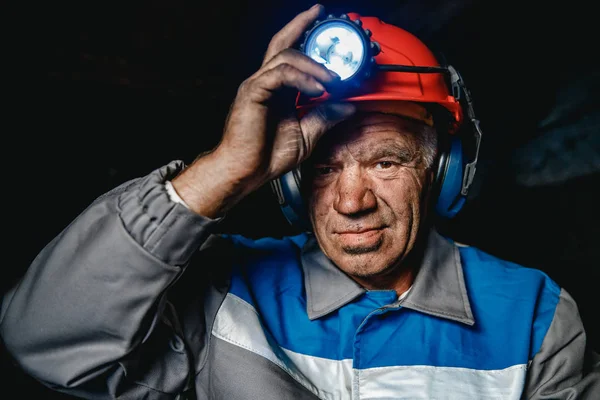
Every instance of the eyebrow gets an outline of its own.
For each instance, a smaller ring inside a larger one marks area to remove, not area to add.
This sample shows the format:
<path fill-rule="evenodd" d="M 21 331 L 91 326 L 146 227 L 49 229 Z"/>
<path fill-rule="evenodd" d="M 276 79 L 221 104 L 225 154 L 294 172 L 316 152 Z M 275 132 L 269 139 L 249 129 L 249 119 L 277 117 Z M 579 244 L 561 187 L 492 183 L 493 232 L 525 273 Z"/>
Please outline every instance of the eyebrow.
<path fill-rule="evenodd" d="M 359 156 L 369 159 L 394 158 L 409 161 L 413 158 L 412 152 L 408 149 L 404 147 L 394 146 L 386 147 L 363 151 Z"/>
<path fill-rule="evenodd" d="M 361 159 L 366 160 L 375 160 L 385 158 L 393 158 L 402 162 L 411 162 L 417 155 L 406 146 L 400 145 L 394 141 L 383 141 L 385 142 L 378 143 L 376 147 L 372 148 L 362 149 L 356 156 Z"/>
<path fill-rule="evenodd" d="M 392 158 L 402 163 L 408 163 L 412 161 L 417 157 L 416 153 L 412 151 L 407 147 L 400 145 L 394 142 L 389 143 L 388 145 L 382 145 L 388 141 L 384 141 L 382 144 L 378 144 L 375 148 L 362 149 L 356 154 L 356 158 L 365 161 L 369 161 L 387 158 Z M 323 155 L 314 155 L 313 164 L 325 164 L 334 162 L 335 159 L 331 154 L 326 157 Z"/>

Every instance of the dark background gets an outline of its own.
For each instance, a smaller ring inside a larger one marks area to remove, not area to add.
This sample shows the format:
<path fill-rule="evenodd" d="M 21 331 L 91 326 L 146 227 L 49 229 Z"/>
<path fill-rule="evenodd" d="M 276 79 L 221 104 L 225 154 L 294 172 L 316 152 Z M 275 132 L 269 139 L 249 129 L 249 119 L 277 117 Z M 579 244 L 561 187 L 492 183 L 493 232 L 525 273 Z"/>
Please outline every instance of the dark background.
<path fill-rule="evenodd" d="M 313 5 L 306 1 L 253 1 L 231 0 L 212 2 L 174 0 L 110 1 L 96 2 L 25 2 L 8 6 L 3 14 L 5 81 L 3 87 L 4 188 L 9 240 L 4 252 L 10 256 L 0 279 L 3 291 L 23 274 L 36 253 L 94 198 L 127 179 L 143 175 L 175 158 L 189 161 L 218 142 L 226 113 L 239 83 L 257 69 L 270 37 L 297 13 Z M 471 91 L 484 134 L 476 182 L 465 210 L 445 229 L 458 240 L 474 245 L 503 258 L 543 270 L 570 292 L 578 303 L 591 345 L 600 352 L 600 331 L 593 325 L 598 314 L 597 284 L 600 259 L 598 219 L 600 154 L 599 69 L 595 62 L 598 37 L 594 7 L 578 1 L 562 2 L 484 1 L 406 1 L 323 1 L 329 13 L 352 11 L 379 16 L 416 34 L 460 71 Z M 286 234 L 289 230 L 268 187 L 249 197 L 227 216 L 227 229 L 252 236 Z M 60 398 L 22 374 L 4 355 L 1 366 L 2 391 L 14 390 L 12 397 Z"/>

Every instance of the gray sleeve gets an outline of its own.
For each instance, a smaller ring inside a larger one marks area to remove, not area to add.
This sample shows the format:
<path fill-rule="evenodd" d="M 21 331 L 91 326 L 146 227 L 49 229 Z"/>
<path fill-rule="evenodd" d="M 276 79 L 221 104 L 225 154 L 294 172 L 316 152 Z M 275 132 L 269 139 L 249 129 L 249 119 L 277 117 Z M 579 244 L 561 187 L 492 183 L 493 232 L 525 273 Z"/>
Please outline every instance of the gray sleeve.
<path fill-rule="evenodd" d="M 523 395 L 523 399 L 578 399 L 600 399 L 600 364 L 595 353 L 586 345 L 586 335 L 575 300 L 562 288 L 554 317 L 540 349 L 529 364 L 526 386 Z"/>
<path fill-rule="evenodd" d="M 88 398 L 156 398 L 151 393 L 171 393 L 181 390 L 189 373 L 190 361 L 177 325 L 175 313 L 166 300 L 166 292 L 182 274 L 190 258 L 207 238 L 215 221 L 204 218 L 169 199 L 163 183 L 183 168 L 183 162 L 175 161 L 144 177 L 127 183 L 97 199 L 41 251 L 31 264 L 20 282 L 4 296 L 0 317 L 0 333 L 7 349 L 17 364 L 27 373 L 46 385 L 60 391 Z"/>

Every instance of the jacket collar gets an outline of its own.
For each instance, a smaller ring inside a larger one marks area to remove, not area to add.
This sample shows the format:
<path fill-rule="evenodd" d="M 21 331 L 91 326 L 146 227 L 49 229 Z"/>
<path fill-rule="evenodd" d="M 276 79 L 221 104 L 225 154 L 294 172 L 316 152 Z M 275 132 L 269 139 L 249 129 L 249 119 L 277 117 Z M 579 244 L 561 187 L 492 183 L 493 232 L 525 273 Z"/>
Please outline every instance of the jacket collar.
<path fill-rule="evenodd" d="M 402 306 L 428 314 L 460 322 L 469 325 L 475 323 L 468 298 L 459 251 L 453 243 L 432 229 L 429 237 L 416 278 L 407 296 L 402 302 Z M 305 281 L 305 288 L 307 300 L 307 311 L 309 319 L 313 320 L 329 314 L 363 294 L 367 291 L 335 266 L 325 255 L 321 250 L 314 236 L 310 235 L 302 250 L 302 262 Z"/>

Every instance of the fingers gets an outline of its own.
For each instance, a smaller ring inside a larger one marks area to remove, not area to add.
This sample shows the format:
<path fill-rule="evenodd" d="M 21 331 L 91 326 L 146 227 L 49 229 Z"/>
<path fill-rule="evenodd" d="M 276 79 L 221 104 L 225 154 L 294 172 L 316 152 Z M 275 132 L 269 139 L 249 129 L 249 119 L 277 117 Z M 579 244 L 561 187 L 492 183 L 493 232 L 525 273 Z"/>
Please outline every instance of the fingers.
<path fill-rule="evenodd" d="M 356 107 L 351 103 L 326 103 L 316 107 L 301 119 L 300 124 L 306 145 L 306 153 L 304 158 L 307 158 L 315 147 L 317 142 L 322 135 L 339 123 L 353 115 L 356 111 Z"/>
<path fill-rule="evenodd" d="M 323 83 L 328 84 L 339 78 L 339 76 L 333 72 L 329 70 L 323 65 L 308 57 L 299 51 L 294 49 L 285 49 L 276 55 L 258 71 L 253 76 L 255 77 L 282 64 L 287 64 L 292 65 L 297 69 L 316 78 L 319 81 Z"/>
<path fill-rule="evenodd" d="M 280 52 L 292 46 L 316 19 L 320 16 L 324 9 L 321 5 L 317 4 L 311 8 L 299 14 L 275 35 L 269 44 L 263 60 L 263 65 Z"/>
<path fill-rule="evenodd" d="M 295 88 L 302 93 L 308 96 L 320 96 L 328 85 L 339 79 L 338 75 L 330 71 L 324 66 L 313 60 L 297 50 L 290 48 L 298 39 L 319 16 L 323 11 L 323 7 L 317 4 L 308 10 L 299 14 L 274 36 L 269 45 L 262 67 L 243 83 L 238 94 L 250 95 L 250 99 L 255 102 L 264 103 L 272 97 L 274 91 L 284 87 Z"/>
<path fill-rule="evenodd" d="M 313 76 L 300 70 L 290 64 L 282 63 L 267 71 L 255 78 L 248 81 L 246 86 L 247 94 L 251 96 L 252 101 L 259 103 L 264 103 L 271 98 L 274 92 L 283 87 L 295 88 L 302 93 L 308 96 L 320 96 L 325 90 L 324 86 Z"/>

